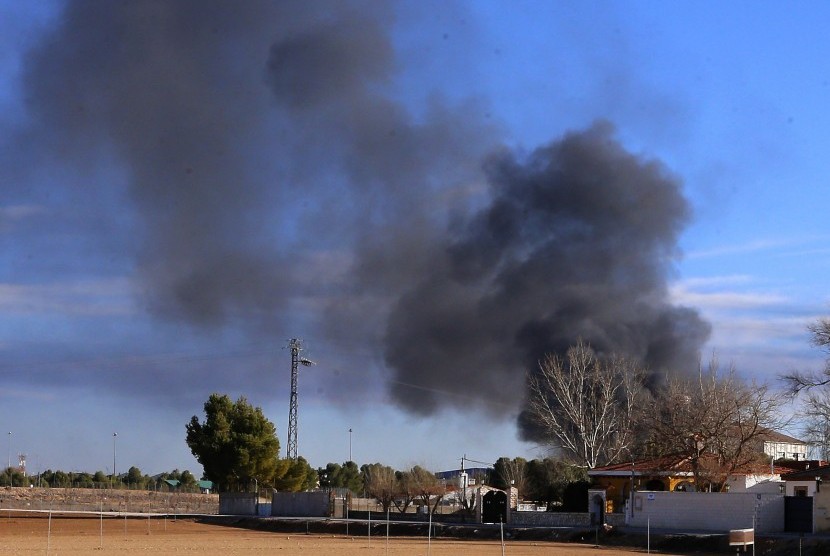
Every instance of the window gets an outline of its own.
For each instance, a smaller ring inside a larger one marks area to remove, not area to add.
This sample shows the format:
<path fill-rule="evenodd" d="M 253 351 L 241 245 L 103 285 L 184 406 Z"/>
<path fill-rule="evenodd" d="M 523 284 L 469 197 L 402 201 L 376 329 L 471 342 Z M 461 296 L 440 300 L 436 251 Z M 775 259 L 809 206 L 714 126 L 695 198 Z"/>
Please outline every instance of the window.
<path fill-rule="evenodd" d="M 798 486 L 794 487 L 794 495 L 798 497 L 807 497 L 807 493 L 808 487 L 804 486 Z"/>

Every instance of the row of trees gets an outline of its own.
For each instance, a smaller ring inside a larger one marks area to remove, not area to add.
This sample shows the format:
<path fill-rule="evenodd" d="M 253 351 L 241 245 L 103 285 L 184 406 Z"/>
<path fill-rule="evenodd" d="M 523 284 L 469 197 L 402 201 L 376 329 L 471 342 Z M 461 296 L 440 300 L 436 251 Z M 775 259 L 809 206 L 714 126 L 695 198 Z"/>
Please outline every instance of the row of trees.
<path fill-rule="evenodd" d="M 152 477 L 141 473 L 140 469 L 134 466 L 129 468 L 128 473 L 114 478 L 100 470 L 93 473 L 83 472 L 54 470 L 48 469 L 32 476 L 26 476 L 18 469 L 7 469 L 0 478 L 0 486 L 31 486 L 61 488 L 104 488 L 159 489 L 164 487 L 166 479 L 179 481 L 179 489 L 187 492 L 197 490 L 197 481 L 194 475 L 188 470 L 182 471 L 176 469 L 170 472 L 165 472 Z"/>
<path fill-rule="evenodd" d="M 415 466 L 407 470 L 396 470 L 389 466 L 378 463 L 363 465 L 359 470 L 354 462 L 348 462 L 342 466 L 331 464 L 320 470 L 321 486 L 346 488 L 376 499 L 385 512 L 393 508 L 403 514 L 411 505 L 418 505 L 433 513 L 448 494 L 453 493 L 462 509 L 471 510 L 475 502 L 471 492 L 461 492 L 457 485 L 438 478 L 435 473 L 420 466 Z M 547 504 L 548 509 L 581 509 L 587 499 L 586 492 L 588 485 L 586 470 L 559 460 L 548 458 L 528 461 L 522 458 L 503 457 L 495 462 L 493 470 L 486 482 L 490 486 L 501 489 L 516 488 L 521 499 Z M 332 476 L 342 480 L 333 483 Z"/>
<path fill-rule="evenodd" d="M 277 490 L 290 491 L 308 490 L 316 487 L 349 490 L 355 495 L 375 498 L 385 511 L 394 510 L 403 513 L 414 505 L 423 506 L 434 512 L 447 493 L 457 490 L 457 486 L 437 478 L 436 474 L 420 466 L 401 471 L 380 463 L 366 464 L 359 467 L 354 461 L 342 463 L 331 463 L 314 471 L 315 481 L 288 483 L 285 478 Z M 518 489 L 520 498 L 547 504 L 549 509 L 575 509 L 585 500 L 584 490 L 587 486 L 587 477 L 583 468 L 550 458 L 528 461 L 522 458 L 511 459 L 504 457 L 495 462 L 493 471 L 487 479 L 487 484 L 496 488 L 506 489 L 512 486 Z M 178 489 L 187 492 L 197 491 L 197 481 L 192 472 L 175 470 L 151 477 L 143 474 L 137 467 L 131 467 L 127 473 L 117 478 L 115 483 L 102 470 L 92 473 L 47 470 L 33 477 L 25 477 L 18 471 L 14 471 L 12 486 L 37 486 L 59 488 L 122 488 L 159 490 L 167 488 L 166 480 L 179 481 Z M 461 499 L 460 506 L 472 509 L 473 500 Z M 0 479 L 0 486 L 8 486 L 9 474 Z"/>
<path fill-rule="evenodd" d="M 278 458 L 279 445 L 274 426 L 258 408 L 252 407 L 243 396 L 235 402 L 225 395 L 212 394 L 204 406 L 205 416 L 203 421 L 194 415 L 186 427 L 188 444 L 197 460 L 203 465 L 205 477 L 219 485 L 220 490 L 251 490 L 264 487 L 285 491 L 301 491 L 318 487 L 326 489 L 346 489 L 355 494 L 375 498 L 386 512 L 392 508 L 404 513 L 412 505 L 424 506 L 433 512 L 447 493 L 457 490 L 456 486 L 439 479 L 434 472 L 417 465 L 404 471 L 380 463 L 366 464 L 359 467 L 355 462 L 331 463 L 314 471 L 302 457 L 295 460 Z M 518 487 L 522 496 L 529 496 L 552 507 L 562 504 L 567 498 L 568 485 L 586 482 L 585 470 L 553 459 L 532 460 L 502 458 L 495 464 L 495 472 L 490 478 L 490 484 L 502 488 L 512 485 Z M 473 503 L 460 495 L 459 502 L 463 509 Z"/>

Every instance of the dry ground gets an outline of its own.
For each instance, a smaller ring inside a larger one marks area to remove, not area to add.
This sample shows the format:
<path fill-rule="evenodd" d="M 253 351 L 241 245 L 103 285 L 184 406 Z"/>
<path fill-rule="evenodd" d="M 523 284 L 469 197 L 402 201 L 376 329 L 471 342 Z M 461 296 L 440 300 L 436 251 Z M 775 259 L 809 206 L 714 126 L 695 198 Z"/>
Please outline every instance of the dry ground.
<path fill-rule="evenodd" d="M 431 544 L 423 538 L 391 537 L 387 542 L 385 537 L 347 537 L 343 536 L 292 534 L 258 531 L 204 524 L 189 520 L 164 518 L 80 517 L 52 516 L 51 523 L 46 514 L 0 512 L 0 554 L 183 554 L 269 554 L 315 556 L 391 555 L 470 556 L 502 555 L 500 541 L 462 540 L 433 540 Z M 545 555 L 568 556 L 627 556 L 646 552 L 584 545 L 521 541 L 506 541 L 505 556 L 540 556 Z"/>

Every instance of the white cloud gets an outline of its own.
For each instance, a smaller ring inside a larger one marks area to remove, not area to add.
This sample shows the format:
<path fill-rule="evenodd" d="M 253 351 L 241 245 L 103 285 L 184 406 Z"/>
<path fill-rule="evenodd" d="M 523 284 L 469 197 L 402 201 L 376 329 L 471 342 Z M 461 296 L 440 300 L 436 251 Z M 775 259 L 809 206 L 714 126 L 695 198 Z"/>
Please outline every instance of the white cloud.
<path fill-rule="evenodd" d="M 709 288 L 722 286 L 753 283 L 754 279 L 751 275 L 740 274 L 738 275 L 715 276 L 705 277 L 698 277 L 685 279 L 677 283 L 686 288 Z"/>
<path fill-rule="evenodd" d="M 104 316 L 127 315 L 133 312 L 131 289 L 129 281 L 122 278 L 65 283 L 35 284 L 22 284 L 0 283 L 0 309 L 7 315 L 11 314 L 26 315 L 49 314 L 96 316 Z"/>
<path fill-rule="evenodd" d="M 698 308 L 702 310 L 713 309 L 757 309 L 787 304 L 791 300 L 787 297 L 776 293 L 753 292 L 717 291 L 696 291 L 686 283 L 679 283 L 670 287 L 669 291 L 671 299 L 674 303 Z"/>
<path fill-rule="evenodd" d="M 685 257 L 691 259 L 711 258 L 764 251 L 780 251 L 772 254 L 777 256 L 796 255 L 804 253 L 827 253 L 826 245 L 830 237 L 822 235 L 807 236 L 781 239 L 760 239 L 741 244 L 716 247 L 711 249 L 695 250 L 686 252 Z M 816 244 L 820 244 L 815 247 L 810 247 Z"/>

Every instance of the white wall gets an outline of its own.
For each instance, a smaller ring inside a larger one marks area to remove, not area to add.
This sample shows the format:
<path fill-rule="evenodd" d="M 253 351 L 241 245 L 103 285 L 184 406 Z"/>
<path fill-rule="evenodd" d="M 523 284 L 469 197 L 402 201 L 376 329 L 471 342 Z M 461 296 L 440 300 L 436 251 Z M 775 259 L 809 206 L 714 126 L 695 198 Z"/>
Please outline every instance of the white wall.
<path fill-rule="evenodd" d="M 795 496 L 795 487 L 807 487 L 807 496 L 814 496 L 816 492 L 816 480 L 806 480 L 804 481 L 786 481 L 786 496 Z M 822 487 L 827 488 L 823 484 Z"/>
<path fill-rule="evenodd" d="M 256 505 L 258 496 L 254 493 L 220 493 L 219 498 L 219 513 L 225 515 L 257 515 Z"/>
<path fill-rule="evenodd" d="M 755 492 L 760 492 L 779 493 L 780 475 L 772 475 L 768 474 L 746 475 L 733 475 L 726 478 L 730 493 L 737 493 L 750 491 Z M 766 487 L 761 485 L 767 485 Z"/>
<path fill-rule="evenodd" d="M 724 532 L 733 529 L 754 528 L 759 532 L 779 532 L 784 530 L 784 500 L 781 494 L 730 493 L 651 492 L 635 492 L 633 512 L 628 508 L 628 524 L 637 527 L 651 527 L 657 529 Z"/>

